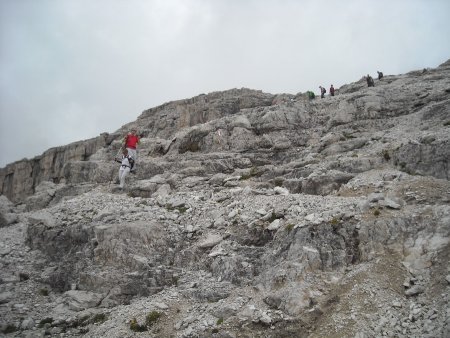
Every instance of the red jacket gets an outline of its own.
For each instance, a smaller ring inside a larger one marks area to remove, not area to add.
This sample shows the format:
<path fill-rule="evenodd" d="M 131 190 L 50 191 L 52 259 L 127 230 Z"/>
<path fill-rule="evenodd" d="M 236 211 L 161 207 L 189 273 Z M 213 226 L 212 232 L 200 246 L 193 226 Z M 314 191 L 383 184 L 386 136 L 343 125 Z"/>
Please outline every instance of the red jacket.
<path fill-rule="evenodd" d="M 139 142 L 139 136 L 130 134 L 129 133 L 126 137 L 125 142 L 125 147 L 127 148 L 136 149 L 137 145 Z"/>

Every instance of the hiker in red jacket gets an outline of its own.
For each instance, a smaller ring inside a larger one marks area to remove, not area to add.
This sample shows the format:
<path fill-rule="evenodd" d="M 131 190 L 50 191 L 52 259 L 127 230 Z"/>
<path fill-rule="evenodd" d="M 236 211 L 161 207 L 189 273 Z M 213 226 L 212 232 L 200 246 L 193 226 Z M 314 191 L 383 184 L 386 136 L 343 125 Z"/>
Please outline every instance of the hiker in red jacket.
<path fill-rule="evenodd" d="M 335 92 L 335 90 L 332 84 L 331 85 L 331 86 L 329 90 L 330 94 L 330 96 L 334 96 Z"/>
<path fill-rule="evenodd" d="M 134 160 L 134 166 L 131 170 L 131 172 L 134 172 L 136 168 L 137 156 L 137 146 L 140 140 L 139 136 L 137 134 L 137 130 L 136 128 L 132 128 L 130 133 L 125 136 L 124 141 L 124 146 L 128 151 L 129 156 Z"/>

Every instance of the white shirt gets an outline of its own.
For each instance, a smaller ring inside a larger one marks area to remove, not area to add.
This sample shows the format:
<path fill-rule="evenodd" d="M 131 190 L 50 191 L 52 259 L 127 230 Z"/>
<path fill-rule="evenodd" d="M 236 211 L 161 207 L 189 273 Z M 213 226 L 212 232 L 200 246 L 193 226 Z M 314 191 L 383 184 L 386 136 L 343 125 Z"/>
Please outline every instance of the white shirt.
<path fill-rule="evenodd" d="M 126 156 L 122 155 L 121 168 L 124 168 L 125 170 L 126 167 L 131 168 L 131 167 L 128 156 Z"/>

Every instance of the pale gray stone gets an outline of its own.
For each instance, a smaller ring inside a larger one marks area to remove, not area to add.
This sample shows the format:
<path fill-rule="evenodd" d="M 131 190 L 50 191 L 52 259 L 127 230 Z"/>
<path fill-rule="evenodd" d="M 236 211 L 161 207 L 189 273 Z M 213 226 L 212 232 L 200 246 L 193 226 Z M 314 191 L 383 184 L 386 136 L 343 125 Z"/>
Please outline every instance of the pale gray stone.
<path fill-rule="evenodd" d="M 368 201 L 371 202 L 377 202 L 381 200 L 384 200 L 385 197 L 383 193 L 372 193 L 368 195 Z"/>
<path fill-rule="evenodd" d="M 383 205 L 389 208 L 393 209 L 397 209 L 397 210 L 401 208 L 401 205 L 398 203 L 389 198 L 385 198 L 382 204 Z"/>
<path fill-rule="evenodd" d="M 12 292 L 7 291 L 5 292 L 1 292 L 0 295 L 0 304 L 4 304 L 8 303 L 12 300 L 14 296 Z"/>
<path fill-rule="evenodd" d="M 29 330 L 33 328 L 35 325 L 35 320 L 34 322 L 33 318 L 25 318 L 20 325 L 21 329 L 25 330 Z"/>
<path fill-rule="evenodd" d="M 103 297 L 101 294 L 91 292 L 87 291 L 75 290 L 71 290 L 64 293 L 67 298 L 67 302 L 69 309 L 75 311 L 79 311 L 97 306 L 101 301 Z"/>
<path fill-rule="evenodd" d="M 275 187 L 274 190 L 275 193 L 281 195 L 289 195 L 289 191 L 285 188 L 281 187 Z"/>
<path fill-rule="evenodd" d="M 280 219 L 276 219 L 272 222 L 271 222 L 267 228 L 269 230 L 278 230 L 283 224 L 281 220 Z"/>
<path fill-rule="evenodd" d="M 208 236 L 199 242 L 198 246 L 201 248 L 205 249 L 214 247 L 215 246 L 220 243 L 223 239 L 221 235 L 217 234 L 211 234 L 208 234 Z"/>
<path fill-rule="evenodd" d="M 405 291 L 405 295 L 408 296 L 415 296 L 415 295 L 423 293 L 425 290 L 424 286 L 420 285 L 413 285 L 411 288 Z"/>

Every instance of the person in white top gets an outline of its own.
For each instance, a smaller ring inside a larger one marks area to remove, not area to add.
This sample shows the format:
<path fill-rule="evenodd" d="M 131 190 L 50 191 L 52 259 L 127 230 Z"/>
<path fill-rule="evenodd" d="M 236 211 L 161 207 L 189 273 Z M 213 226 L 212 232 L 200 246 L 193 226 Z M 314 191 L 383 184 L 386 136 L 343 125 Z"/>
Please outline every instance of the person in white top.
<path fill-rule="evenodd" d="M 120 184 L 119 185 L 120 189 L 123 189 L 125 184 L 125 180 L 126 176 L 131 172 L 129 171 L 133 168 L 134 160 L 128 155 L 128 151 L 125 147 L 125 149 L 123 149 L 123 154 L 121 158 L 115 158 L 115 162 L 116 161 L 122 164 L 121 165 L 119 169 L 119 180 Z"/>

